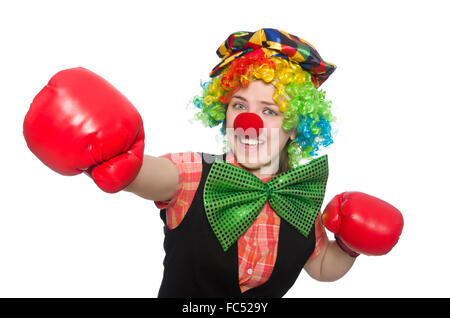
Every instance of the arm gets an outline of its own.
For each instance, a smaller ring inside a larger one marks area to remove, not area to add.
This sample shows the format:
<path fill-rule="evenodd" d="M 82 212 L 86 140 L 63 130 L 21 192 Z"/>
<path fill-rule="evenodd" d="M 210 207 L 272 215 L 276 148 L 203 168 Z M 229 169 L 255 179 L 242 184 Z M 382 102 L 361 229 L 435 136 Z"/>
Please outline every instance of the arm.
<path fill-rule="evenodd" d="M 157 201 L 165 201 L 172 198 L 178 184 L 178 172 L 176 167 L 169 159 L 162 157 L 155 157 L 147 155 L 144 155 L 142 166 L 136 178 L 123 190 L 125 191 L 133 193 L 145 199 Z"/>
<path fill-rule="evenodd" d="M 346 253 L 337 245 L 336 241 L 329 241 L 325 234 L 325 242 L 318 256 L 308 261 L 304 267 L 307 273 L 313 278 L 319 281 L 328 282 L 337 280 L 344 276 L 351 268 L 356 258 L 350 256 Z"/>

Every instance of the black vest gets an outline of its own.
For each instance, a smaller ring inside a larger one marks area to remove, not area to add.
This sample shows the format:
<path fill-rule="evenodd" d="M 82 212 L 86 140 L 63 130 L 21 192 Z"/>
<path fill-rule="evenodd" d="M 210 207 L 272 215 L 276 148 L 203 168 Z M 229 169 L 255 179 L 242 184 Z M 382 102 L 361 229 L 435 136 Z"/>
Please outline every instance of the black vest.
<path fill-rule="evenodd" d="M 202 153 L 202 173 L 201 180 L 190 207 L 182 222 L 175 229 L 169 229 L 166 224 L 164 228 L 165 237 L 164 246 L 166 254 L 164 261 L 164 274 L 158 297 L 169 298 L 169 297 L 184 298 L 192 297 L 197 298 L 215 297 L 220 298 L 231 297 L 235 298 L 244 297 L 278 298 L 283 296 L 295 282 L 303 267 L 314 250 L 315 246 L 315 236 L 314 225 L 307 238 L 306 238 L 285 221 L 281 219 L 279 234 L 277 257 L 273 271 L 268 281 L 243 293 L 240 292 L 238 272 L 238 248 L 236 242 L 224 253 L 208 222 L 203 203 L 203 193 L 204 185 L 212 164 L 212 155 Z M 161 210 L 160 214 L 163 221 L 166 222 L 166 210 Z M 224 160 L 225 155 L 221 155 Z M 206 156 L 210 156 L 205 161 Z"/>

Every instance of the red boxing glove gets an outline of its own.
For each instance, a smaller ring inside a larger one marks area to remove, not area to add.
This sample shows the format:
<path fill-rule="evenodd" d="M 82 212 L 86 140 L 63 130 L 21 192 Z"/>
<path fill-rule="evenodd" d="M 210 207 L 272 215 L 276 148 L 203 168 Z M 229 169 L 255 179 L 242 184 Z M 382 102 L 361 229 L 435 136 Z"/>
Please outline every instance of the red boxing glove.
<path fill-rule="evenodd" d="M 359 253 L 367 255 L 383 255 L 388 253 L 397 243 L 403 228 L 403 218 L 400 211 L 388 203 L 375 197 L 359 192 L 344 192 L 334 197 L 326 207 L 322 215 L 322 221 L 326 228 L 335 234 L 336 239 L 341 248 L 352 256 L 357 256 Z"/>
<path fill-rule="evenodd" d="M 74 68 L 62 71 L 53 76 L 49 82 L 34 99 L 24 120 L 23 127 L 23 133 L 29 148 L 43 163 L 58 173 L 65 175 L 74 175 L 84 172 L 89 173 L 97 185 L 106 192 L 113 193 L 121 190 L 134 180 L 139 171 L 142 164 L 144 147 L 144 132 L 142 120 L 137 110 L 123 95 L 104 79 L 89 70 L 82 68 Z"/>

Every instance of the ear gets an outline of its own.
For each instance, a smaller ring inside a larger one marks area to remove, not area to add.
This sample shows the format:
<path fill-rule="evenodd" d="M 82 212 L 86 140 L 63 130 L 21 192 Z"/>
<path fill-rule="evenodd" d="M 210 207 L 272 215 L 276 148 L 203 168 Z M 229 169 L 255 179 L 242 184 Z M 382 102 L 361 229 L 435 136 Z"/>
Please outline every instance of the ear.
<path fill-rule="evenodd" d="M 290 136 L 290 140 L 292 141 L 295 140 L 296 136 L 297 136 L 296 129 L 294 129 Z"/>

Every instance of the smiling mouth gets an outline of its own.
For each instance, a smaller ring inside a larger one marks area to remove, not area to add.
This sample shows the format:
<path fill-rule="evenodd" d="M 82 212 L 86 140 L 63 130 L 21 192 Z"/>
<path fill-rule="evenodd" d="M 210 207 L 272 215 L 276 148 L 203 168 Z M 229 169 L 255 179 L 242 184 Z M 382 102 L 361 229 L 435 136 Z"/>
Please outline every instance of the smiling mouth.
<path fill-rule="evenodd" d="M 240 143 L 244 145 L 253 146 L 257 146 L 261 145 L 265 143 L 265 140 L 263 140 L 252 138 L 238 136 L 237 138 Z"/>

